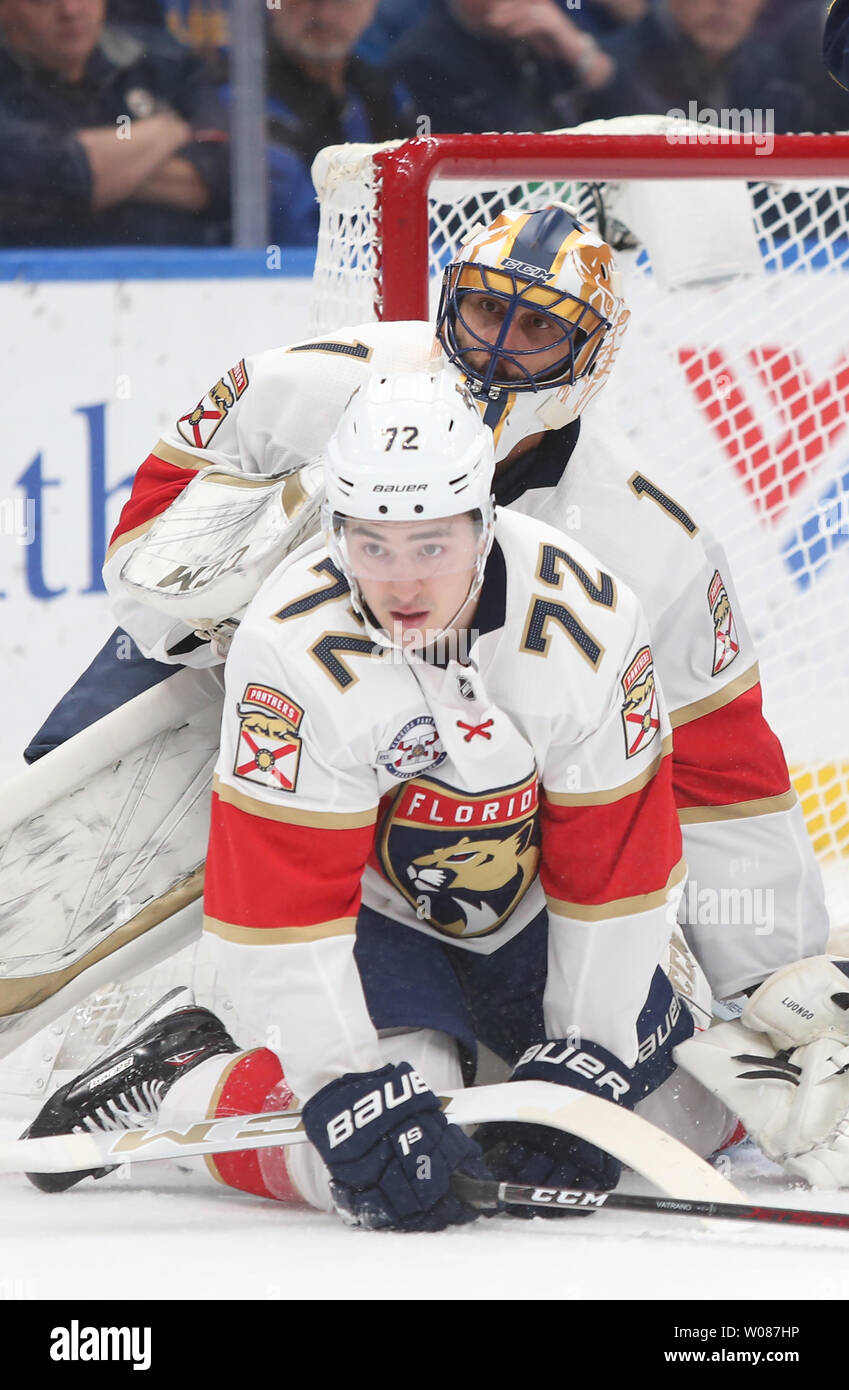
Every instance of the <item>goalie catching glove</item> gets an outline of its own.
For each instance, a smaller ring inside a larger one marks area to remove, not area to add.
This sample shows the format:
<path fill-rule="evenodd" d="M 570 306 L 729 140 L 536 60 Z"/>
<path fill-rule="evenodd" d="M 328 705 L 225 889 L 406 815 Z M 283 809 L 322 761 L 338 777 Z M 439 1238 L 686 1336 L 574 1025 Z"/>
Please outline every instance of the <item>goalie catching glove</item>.
<path fill-rule="evenodd" d="M 676 1061 L 737 1114 L 751 1137 L 768 1157 L 815 1187 L 849 1187 L 849 962 L 822 955 L 788 965 L 768 978 L 747 1001 L 739 1021 L 721 1023 L 675 1048 Z"/>
<path fill-rule="evenodd" d="M 479 1147 L 457 1126 L 446 1122 L 437 1097 L 408 1062 L 367 1073 L 349 1073 L 323 1087 L 303 1108 L 304 1129 L 331 1173 L 331 1194 L 337 1210 L 348 1224 L 374 1229 L 433 1231 L 475 1220 L 479 1213 L 452 1195 L 449 1185 L 454 1171 L 485 1179 L 491 1177 L 481 1159 Z"/>
<path fill-rule="evenodd" d="M 208 638 L 218 639 L 225 649 L 241 615 L 267 576 L 316 527 L 323 490 L 321 463 L 311 461 L 295 472 L 256 478 L 220 464 L 200 471 L 153 524 L 121 569 L 121 580 L 135 597 Z"/>

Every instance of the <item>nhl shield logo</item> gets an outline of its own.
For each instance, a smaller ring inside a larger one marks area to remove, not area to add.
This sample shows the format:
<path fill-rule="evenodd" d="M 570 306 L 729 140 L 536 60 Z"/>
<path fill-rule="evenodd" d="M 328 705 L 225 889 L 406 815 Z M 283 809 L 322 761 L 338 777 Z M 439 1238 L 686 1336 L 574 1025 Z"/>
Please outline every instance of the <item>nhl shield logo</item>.
<path fill-rule="evenodd" d="M 238 707 L 240 718 L 239 738 L 233 774 L 252 783 L 277 791 L 292 792 L 296 789 L 301 746 L 301 741 L 296 732 L 303 717 L 303 710 L 279 691 L 257 684 L 249 684 Z"/>
<path fill-rule="evenodd" d="M 647 747 L 657 734 L 660 722 L 651 650 L 646 645 L 636 655 L 622 678 L 624 696 L 622 715 L 626 746 L 626 757 L 630 758 Z"/>
<path fill-rule="evenodd" d="M 736 631 L 733 614 L 727 592 L 719 572 L 715 570 L 708 592 L 708 602 L 714 626 L 714 651 L 712 675 L 716 675 L 728 667 L 737 657 L 739 650 L 739 641 Z"/>
<path fill-rule="evenodd" d="M 493 932 L 507 919 L 534 880 L 539 862 L 538 787 L 535 772 L 526 781 L 480 795 L 471 795 L 429 778 L 419 778 L 398 790 L 385 815 L 375 844 L 380 869 L 414 910 L 418 919 L 448 937 L 479 937 Z"/>

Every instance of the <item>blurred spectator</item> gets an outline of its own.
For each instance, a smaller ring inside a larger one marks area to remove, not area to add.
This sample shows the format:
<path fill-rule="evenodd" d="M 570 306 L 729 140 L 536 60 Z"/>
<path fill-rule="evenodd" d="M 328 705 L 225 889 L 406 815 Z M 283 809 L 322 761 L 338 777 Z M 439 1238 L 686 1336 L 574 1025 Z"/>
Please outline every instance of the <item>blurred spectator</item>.
<path fill-rule="evenodd" d="M 0 131 L 4 137 L 0 173 L 0 242 L 5 245 L 44 246 L 127 244 L 217 244 L 225 239 L 229 183 L 226 138 L 216 97 L 200 62 L 162 32 L 104 27 L 105 0 L 0 0 Z"/>
<path fill-rule="evenodd" d="M 823 56 L 830 74 L 843 88 L 849 88 L 849 0 L 833 0 L 828 11 L 823 40 Z"/>
<path fill-rule="evenodd" d="M 299 154 L 308 168 L 319 150 L 332 143 L 381 141 L 414 133 L 409 94 L 383 72 L 355 56 L 354 50 L 361 35 L 374 16 L 378 0 L 277 0 L 269 15 L 269 54 L 267 74 L 267 96 L 272 140 L 283 142 Z"/>
<path fill-rule="evenodd" d="M 434 0 L 431 12 L 400 40 L 390 55 L 389 67 L 413 92 L 417 112 L 430 118 L 432 133 L 542 130 L 573 124 L 579 119 L 584 93 L 607 81 L 613 65 L 589 33 L 582 32 L 555 0 Z"/>
<path fill-rule="evenodd" d="M 375 17 L 363 33 L 356 47 L 357 56 L 374 65 L 383 65 L 391 48 L 404 33 L 415 25 L 430 10 L 431 0 L 380 0 Z"/>
<path fill-rule="evenodd" d="M 772 41 L 787 22 L 790 17 L 799 7 L 799 0 L 765 0 L 765 3 L 755 22 L 752 32 L 755 35 Z"/>
<path fill-rule="evenodd" d="M 309 172 L 314 157 L 324 146 L 348 142 L 374 142 L 415 134 L 409 93 L 382 71 L 354 55 L 359 38 L 375 15 L 378 0 L 279 0 L 270 8 L 267 75 L 267 97 L 271 194 L 271 238 L 279 244 L 295 244 L 314 239 L 319 219 Z"/>
<path fill-rule="evenodd" d="M 582 0 L 576 7 L 570 7 L 567 0 L 557 0 L 561 8 L 565 10 L 578 26 L 602 39 L 612 36 L 618 30 L 641 19 L 648 11 L 651 0 Z"/>
<path fill-rule="evenodd" d="M 806 130 L 849 130 L 849 95 L 832 78 L 823 63 L 823 35 L 828 8 L 827 0 L 797 0 L 794 10 L 776 36 L 776 42 L 781 58 L 781 70 L 794 73 L 815 105 L 815 123 L 799 128 Z M 836 0 L 833 14 L 837 15 L 842 5 L 845 18 L 844 25 L 849 27 L 849 7 L 844 0 Z M 849 44 L 849 36 L 844 27 L 844 50 Z M 842 82 L 849 83 L 849 68 Z"/>
<path fill-rule="evenodd" d="M 643 113 L 665 114 L 673 110 L 711 110 L 721 120 L 723 111 L 770 112 L 775 132 L 826 130 L 817 92 L 808 90 L 792 55 L 782 55 L 779 50 L 752 35 L 766 0 L 661 0 L 640 22 L 616 34 L 605 46 L 616 66 L 608 83 L 589 98 L 587 116 L 600 118 Z"/>
<path fill-rule="evenodd" d="M 206 56 L 217 59 L 226 52 L 230 42 L 230 0 L 107 0 L 107 23 L 134 26 L 140 25 L 167 29 L 177 41 Z"/>

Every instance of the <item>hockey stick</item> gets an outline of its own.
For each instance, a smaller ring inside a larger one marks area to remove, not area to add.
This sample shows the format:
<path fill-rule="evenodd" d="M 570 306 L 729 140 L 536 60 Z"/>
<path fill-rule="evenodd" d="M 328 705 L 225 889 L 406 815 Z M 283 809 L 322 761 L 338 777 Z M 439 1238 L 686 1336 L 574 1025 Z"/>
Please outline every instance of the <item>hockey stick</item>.
<path fill-rule="evenodd" d="M 600 1098 L 551 1083 L 530 1080 L 462 1090 L 441 1097 L 446 1118 L 463 1126 L 504 1120 L 547 1125 L 592 1142 L 615 1156 L 672 1198 L 732 1203 L 745 1201 L 735 1187 L 688 1148 L 637 1115 Z M 129 1162 L 163 1160 L 308 1142 L 299 1111 L 279 1111 L 200 1120 L 181 1129 L 148 1129 L 82 1133 L 17 1140 L 0 1144 L 0 1173 L 84 1171 Z"/>
<path fill-rule="evenodd" d="M 588 1215 L 604 1207 L 614 1209 L 761 1222 L 849 1229 L 849 1213 L 693 1200 L 686 1200 L 552 1187 L 542 1187 L 478 1179 L 456 1173 L 451 1184 L 455 1195 L 469 1205 L 481 1210 L 500 1210 L 509 1205 L 535 1207 L 550 1213 L 555 1210 L 564 1215 Z"/>

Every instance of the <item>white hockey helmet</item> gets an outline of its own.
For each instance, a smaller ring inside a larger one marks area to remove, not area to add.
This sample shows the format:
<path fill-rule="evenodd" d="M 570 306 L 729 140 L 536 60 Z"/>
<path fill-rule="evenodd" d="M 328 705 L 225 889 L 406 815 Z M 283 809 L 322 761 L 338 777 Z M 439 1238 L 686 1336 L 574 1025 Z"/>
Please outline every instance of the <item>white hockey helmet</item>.
<path fill-rule="evenodd" d="M 611 248 L 564 205 L 554 205 L 535 212 L 503 213 L 488 227 L 473 234 L 445 270 L 435 329 L 448 362 L 448 374 L 462 381 L 476 395 L 483 418 L 493 428 L 497 458 L 503 458 L 519 440 L 547 428 L 561 428 L 579 416 L 607 381 L 629 317 Z M 510 331 L 519 313 L 529 308 L 550 327 L 546 342 L 549 359 L 544 370 L 532 370 L 535 347 L 517 347 Z M 498 330 L 482 335 L 473 309 L 485 301 L 494 307 L 493 320 Z"/>
<path fill-rule="evenodd" d="M 332 556 L 350 582 L 355 601 L 361 607 L 357 578 L 345 536 L 345 522 L 352 520 L 404 525 L 472 513 L 477 533 L 471 561 L 476 572 L 463 606 L 479 590 L 493 537 L 494 505 L 492 494 L 494 459 L 492 432 L 483 422 L 473 396 L 453 377 L 441 371 L 371 378 L 352 395 L 325 452 L 325 500 L 321 518 Z M 396 577 L 376 568 L 370 578 Z M 436 558 L 428 573 L 440 572 Z"/>

